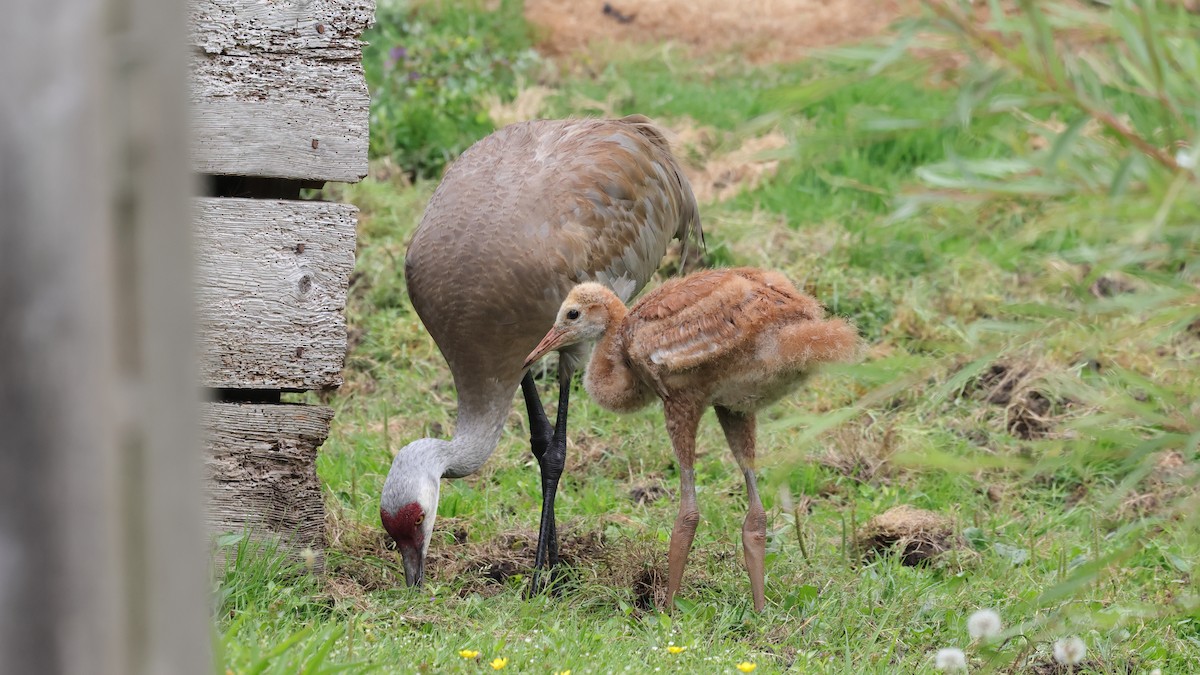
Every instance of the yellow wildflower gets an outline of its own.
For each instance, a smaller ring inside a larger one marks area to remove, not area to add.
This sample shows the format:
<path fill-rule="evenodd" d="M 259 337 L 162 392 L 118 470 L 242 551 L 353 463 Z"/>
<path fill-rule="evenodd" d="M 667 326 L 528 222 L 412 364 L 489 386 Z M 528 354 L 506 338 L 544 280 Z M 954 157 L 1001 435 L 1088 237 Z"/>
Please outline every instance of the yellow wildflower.
<path fill-rule="evenodd" d="M 555 675 L 571 675 L 571 671 L 570 669 L 559 672 L 556 672 Z"/>
<path fill-rule="evenodd" d="M 670 645 L 666 648 L 669 653 L 674 655 L 679 654 L 686 650 L 687 647 L 681 646 Z"/>
<path fill-rule="evenodd" d="M 458 652 L 459 656 L 465 659 L 473 659 L 479 656 L 480 652 L 476 650 L 464 649 Z"/>
<path fill-rule="evenodd" d="M 497 657 L 490 662 L 491 667 L 495 670 L 500 670 L 505 668 L 509 662 L 509 658 L 503 658 Z"/>
<path fill-rule="evenodd" d="M 754 671 L 757 667 L 755 663 L 746 661 L 747 662 L 741 662 L 736 665 L 737 670 L 743 673 L 750 673 Z"/>

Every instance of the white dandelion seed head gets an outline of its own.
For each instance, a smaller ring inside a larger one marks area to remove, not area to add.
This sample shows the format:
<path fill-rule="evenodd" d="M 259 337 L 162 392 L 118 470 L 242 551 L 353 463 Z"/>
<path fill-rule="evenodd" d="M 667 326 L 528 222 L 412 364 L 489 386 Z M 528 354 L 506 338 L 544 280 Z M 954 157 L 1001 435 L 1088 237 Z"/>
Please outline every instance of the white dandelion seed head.
<path fill-rule="evenodd" d="M 1162 670 L 1159 668 L 1155 668 L 1150 671 L 1149 675 L 1162 675 Z"/>
<path fill-rule="evenodd" d="M 1197 156 L 1196 152 L 1185 148 L 1177 151 L 1175 158 L 1176 163 L 1182 168 L 1188 170 L 1194 170 L 1197 165 Z"/>
<path fill-rule="evenodd" d="M 981 639 L 989 640 L 1000 634 L 1003 628 L 1001 619 L 998 613 L 991 609 L 982 609 L 971 614 L 967 622 L 968 631 L 972 639 L 977 640 Z"/>
<path fill-rule="evenodd" d="M 1086 645 L 1083 639 L 1077 636 L 1071 636 L 1059 640 L 1054 643 L 1053 651 L 1055 660 L 1062 665 L 1075 665 L 1081 662 L 1086 654 Z"/>
<path fill-rule="evenodd" d="M 935 659 L 935 667 L 940 671 L 953 673 L 966 672 L 967 668 L 967 663 L 965 654 L 962 649 L 956 648 L 942 648 L 937 651 Z"/>

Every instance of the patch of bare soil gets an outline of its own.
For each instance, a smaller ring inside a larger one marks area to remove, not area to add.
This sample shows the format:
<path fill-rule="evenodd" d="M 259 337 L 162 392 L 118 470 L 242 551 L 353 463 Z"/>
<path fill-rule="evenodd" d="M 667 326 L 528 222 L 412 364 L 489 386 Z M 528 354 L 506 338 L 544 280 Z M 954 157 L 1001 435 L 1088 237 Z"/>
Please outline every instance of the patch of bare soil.
<path fill-rule="evenodd" d="M 1038 388 L 1039 380 L 1044 372 L 1037 364 L 1014 362 L 995 362 L 974 380 L 972 388 L 976 394 L 985 401 L 1005 408 L 1006 419 L 1005 424 L 1009 434 L 1025 440 L 1043 438 L 1050 435 L 1057 420 L 1054 413 L 1055 401 L 1050 394 Z"/>
<path fill-rule="evenodd" d="M 495 594 L 513 575 L 529 576 L 533 569 L 537 537 L 537 533 L 531 529 L 503 533 L 483 542 L 459 542 L 454 545 L 431 549 L 427 563 L 427 574 L 442 581 L 466 582 L 459 593 L 466 594 L 476 592 L 485 595 Z M 564 572 L 574 567 L 592 567 L 597 559 L 604 559 L 606 549 L 602 534 L 597 531 L 567 531 L 560 534 L 559 553 Z"/>
<path fill-rule="evenodd" d="M 549 55 L 567 55 L 579 52 L 598 42 L 652 44 L 671 42 L 685 45 L 693 55 L 738 51 L 746 60 L 757 64 L 796 61 L 813 49 L 861 39 L 883 33 L 894 20 L 917 9 L 916 0 L 654 0 L 525 0 L 525 17 L 545 34 L 540 48 Z"/>
<path fill-rule="evenodd" d="M 644 505 L 653 503 L 668 495 L 669 491 L 661 481 L 655 480 L 640 482 L 632 487 L 629 494 L 631 500 L 639 505 Z"/>
<path fill-rule="evenodd" d="M 883 555 L 893 551 L 899 554 L 903 565 L 916 566 L 944 552 L 961 547 L 959 539 L 954 533 L 949 519 L 937 513 L 905 505 L 901 505 L 872 518 L 861 529 L 857 538 L 857 548 L 867 556 Z"/>

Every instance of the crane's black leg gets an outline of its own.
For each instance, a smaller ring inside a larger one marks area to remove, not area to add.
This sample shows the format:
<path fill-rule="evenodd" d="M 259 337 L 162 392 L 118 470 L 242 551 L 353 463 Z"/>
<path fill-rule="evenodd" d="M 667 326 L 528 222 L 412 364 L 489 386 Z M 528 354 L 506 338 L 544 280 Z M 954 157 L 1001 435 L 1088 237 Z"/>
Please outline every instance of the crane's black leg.
<path fill-rule="evenodd" d="M 527 373 L 521 383 L 530 421 L 531 449 L 540 466 L 543 499 L 535 564 L 530 591 L 535 593 L 541 592 L 547 584 L 539 572 L 555 567 L 558 562 L 558 547 L 554 509 L 557 487 L 565 466 L 566 450 L 566 431 L 571 377 L 574 369 L 560 364 L 559 380 L 560 392 L 555 426 L 551 428 L 543 408 L 531 375 Z"/>

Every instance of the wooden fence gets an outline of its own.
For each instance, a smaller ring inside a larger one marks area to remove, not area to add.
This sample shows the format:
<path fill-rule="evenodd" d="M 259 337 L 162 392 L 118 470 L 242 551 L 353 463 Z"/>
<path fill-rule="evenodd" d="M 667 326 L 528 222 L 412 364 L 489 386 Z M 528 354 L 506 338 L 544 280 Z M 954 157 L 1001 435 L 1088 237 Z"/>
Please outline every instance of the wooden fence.
<path fill-rule="evenodd" d="M 327 407 L 281 403 L 281 393 L 339 387 L 347 343 L 344 311 L 354 259 L 357 210 L 352 205 L 298 200 L 302 189 L 318 187 L 329 181 L 357 181 L 367 173 L 369 98 L 361 62 L 361 35 L 374 18 L 374 0 L 311 0 L 307 2 L 260 2 L 256 0 L 190 0 L 191 96 L 194 129 L 190 155 L 193 169 L 206 177 L 207 196 L 196 200 L 196 221 L 201 381 L 215 396 L 201 413 L 206 442 L 208 521 L 210 532 L 238 532 L 248 529 L 260 536 L 274 536 L 294 551 L 311 547 L 322 558 L 324 507 L 315 469 L 316 451 L 328 434 L 333 411 Z"/>

